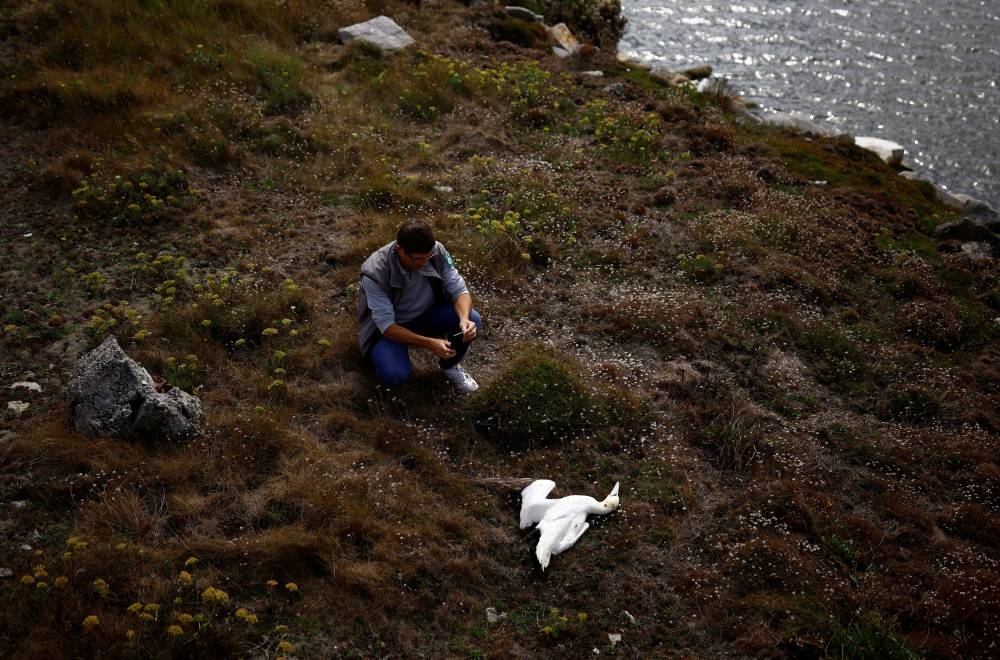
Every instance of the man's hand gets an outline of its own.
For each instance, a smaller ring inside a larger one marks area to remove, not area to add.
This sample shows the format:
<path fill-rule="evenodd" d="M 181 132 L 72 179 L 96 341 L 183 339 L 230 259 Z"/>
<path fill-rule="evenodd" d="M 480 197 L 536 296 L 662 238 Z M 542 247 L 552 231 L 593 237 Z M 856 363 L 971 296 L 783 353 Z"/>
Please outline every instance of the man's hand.
<path fill-rule="evenodd" d="M 460 328 L 463 333 L 463 338 L 464 342 L 469 343 L 473 341 L 477 338 L 477 327 L 475 323 L 468 319 L 460 321 Z"/>
<path fill-rule="evenodd" d="M 439 359 L 448 359 L 453 357 L 456 355 L 456 351 L 452 349 L 449 342 L 443 339 L 430 338 L 425 346 L 434 353 Z"/>
<path fill-rule="evenodd" d="M 394 341 L 410 346 L 428 349 L 434 353 L 438 358 L 447 359 L 454 357 L 457 353 L 451 347 L 447 340 L 419 335 L 398 324 L 394 324 L 388 327 L 383 336 Z"/>

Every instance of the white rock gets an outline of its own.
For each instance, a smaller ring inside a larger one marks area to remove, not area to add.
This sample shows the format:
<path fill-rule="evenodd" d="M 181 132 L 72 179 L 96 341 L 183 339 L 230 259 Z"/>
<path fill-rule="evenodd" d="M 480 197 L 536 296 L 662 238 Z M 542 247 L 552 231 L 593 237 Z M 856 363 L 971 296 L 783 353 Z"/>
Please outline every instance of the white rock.
<path fill-rule="evenodd" d="M 904 146 L 892 141 L 874 137 L 855 137 L 854 141 L 857 146 L 875 153 L 885 162 L 894 167 L 899 166 L 902 162 L 905 151 Z"/>
<path fill-rule="evenodd" d="M 18 416 L 25 412 L 29 407 L 30 403 L 19 401 L 8 401 L 8 409 L 14 412 Z"/>
<path fill-rule="evenodd" d="M 622 641 L 622 635 L 615 633 L 609 633 L 608 636 L 609 641 L 613 648 Z"/>
<path fill-rule="evenodd" d="M 801 115 L 790 113 L 776 112 L 762 115 L 761 118 L 763 122 L 774 125 L 801 131 L 805 133 L 829 137 L 835 135 L 835 131 L 821 126 L 809 119 Z"/>
<path fill-rule="evenodd" d="M 9 568 L 4 567 L 0 569 L 0 578 L 8 578 L 13 576 L 13 571 Z"/>
<path fill-rule="evenodd" d="M 22 381 L 20 382 L 16 382 L 10 386 L 10 389 L 24 388 L 30 391 L 41 392 L 42 388 L 40 384 L 33 382 Z"/>
<path fill-rule="evenodd" d="M 554 52 L 557 47 L 565 51 L 570 55 L 575 54 L 580 50 L 580 44 L 570 31 L 565 23 L 560 23 L 547 29 L 549 36 L 555 43 Z M 556 55 L 564 56 L 557 52 Z"/>
<path fill-rule="evenodd" d="M 600 70 L 592 70 L 580 72 L 580 75 L 590 77 L 595 77 L 595 78 L 604 76 L 604 72 Z"/>
<path fill-rule="evenodd" d="M 507 619 L 507 613 L 498 613 L 496 607 L 488 607 L 486 610 L 487 619 L 488 623 L 494 624 Z"/>
<path fill-rule="evenodd" d="M 382 15 L 367 21 L 342 28 L 337 32 L 341 42 L 345 44 L 355 40 L 360 40 L 371 44 L 388 51 L 393 51 L 405 48 L 415 43 L 414 39 L 403 30 L 397 23 L 387 16 Z"/>

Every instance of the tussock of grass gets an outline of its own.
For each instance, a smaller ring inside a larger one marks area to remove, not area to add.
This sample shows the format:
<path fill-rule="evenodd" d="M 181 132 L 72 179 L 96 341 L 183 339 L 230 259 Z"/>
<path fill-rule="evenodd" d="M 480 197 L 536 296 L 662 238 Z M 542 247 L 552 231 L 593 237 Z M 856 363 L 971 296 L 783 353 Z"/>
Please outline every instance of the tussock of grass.
<path fill-rule="evenodd" d="M 589 386 L 579 378 L 580 368 L 564 358 L 538 348 L 523 350 L 520 356 L 514 357 L 504 371 L 475 401 L 475 424 L 496 442 L 512 447 L 532 446 L 556 442 L 566 443 L 582 434 L 606 429 L 611 426 L 633 427 L 639 419 L 634 402 L 621 397 L 618 393 Z"/>

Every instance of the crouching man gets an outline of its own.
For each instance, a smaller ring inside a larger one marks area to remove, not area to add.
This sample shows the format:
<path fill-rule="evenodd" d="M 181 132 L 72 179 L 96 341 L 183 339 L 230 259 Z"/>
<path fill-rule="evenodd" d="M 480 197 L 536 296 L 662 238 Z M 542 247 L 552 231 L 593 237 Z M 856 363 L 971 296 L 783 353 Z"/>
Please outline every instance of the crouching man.
<path fill-rule="evenodd" d="M 465 355 L 470 343 L 476 339 L 482 317 L 472 308 L 472 298 L 450 255 L 441 243 L 437 242 L 430 226 L 422 220 L 410 220 L 399 228 L 396 240 L 375 251 L 362 265 L 357 307 L 358 321 L 358 340 L 362 353 L 372 361 L 379 379 L 387 387 L 398 387 L 411 376 L 410 347 L 424 348 L 436 354 L 443 374 L 462 393 L 476 392 L 478 384 L 459 364 Z"/>

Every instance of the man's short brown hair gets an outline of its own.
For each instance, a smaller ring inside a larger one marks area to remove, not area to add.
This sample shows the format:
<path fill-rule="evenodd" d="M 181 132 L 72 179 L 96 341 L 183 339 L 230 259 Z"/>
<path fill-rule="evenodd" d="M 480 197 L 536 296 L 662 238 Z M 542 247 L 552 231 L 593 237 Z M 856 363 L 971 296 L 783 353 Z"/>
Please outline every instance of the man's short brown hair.
<path fill-rule="evenodd" d="M 422 254 L 431 252 L 435 246 L 436 240 L 432 229 L 428 223 L 422 220 L 417 219 L 408 221 L 399 227 L 396 241 L 399 246 L 408 253 Z"/>

